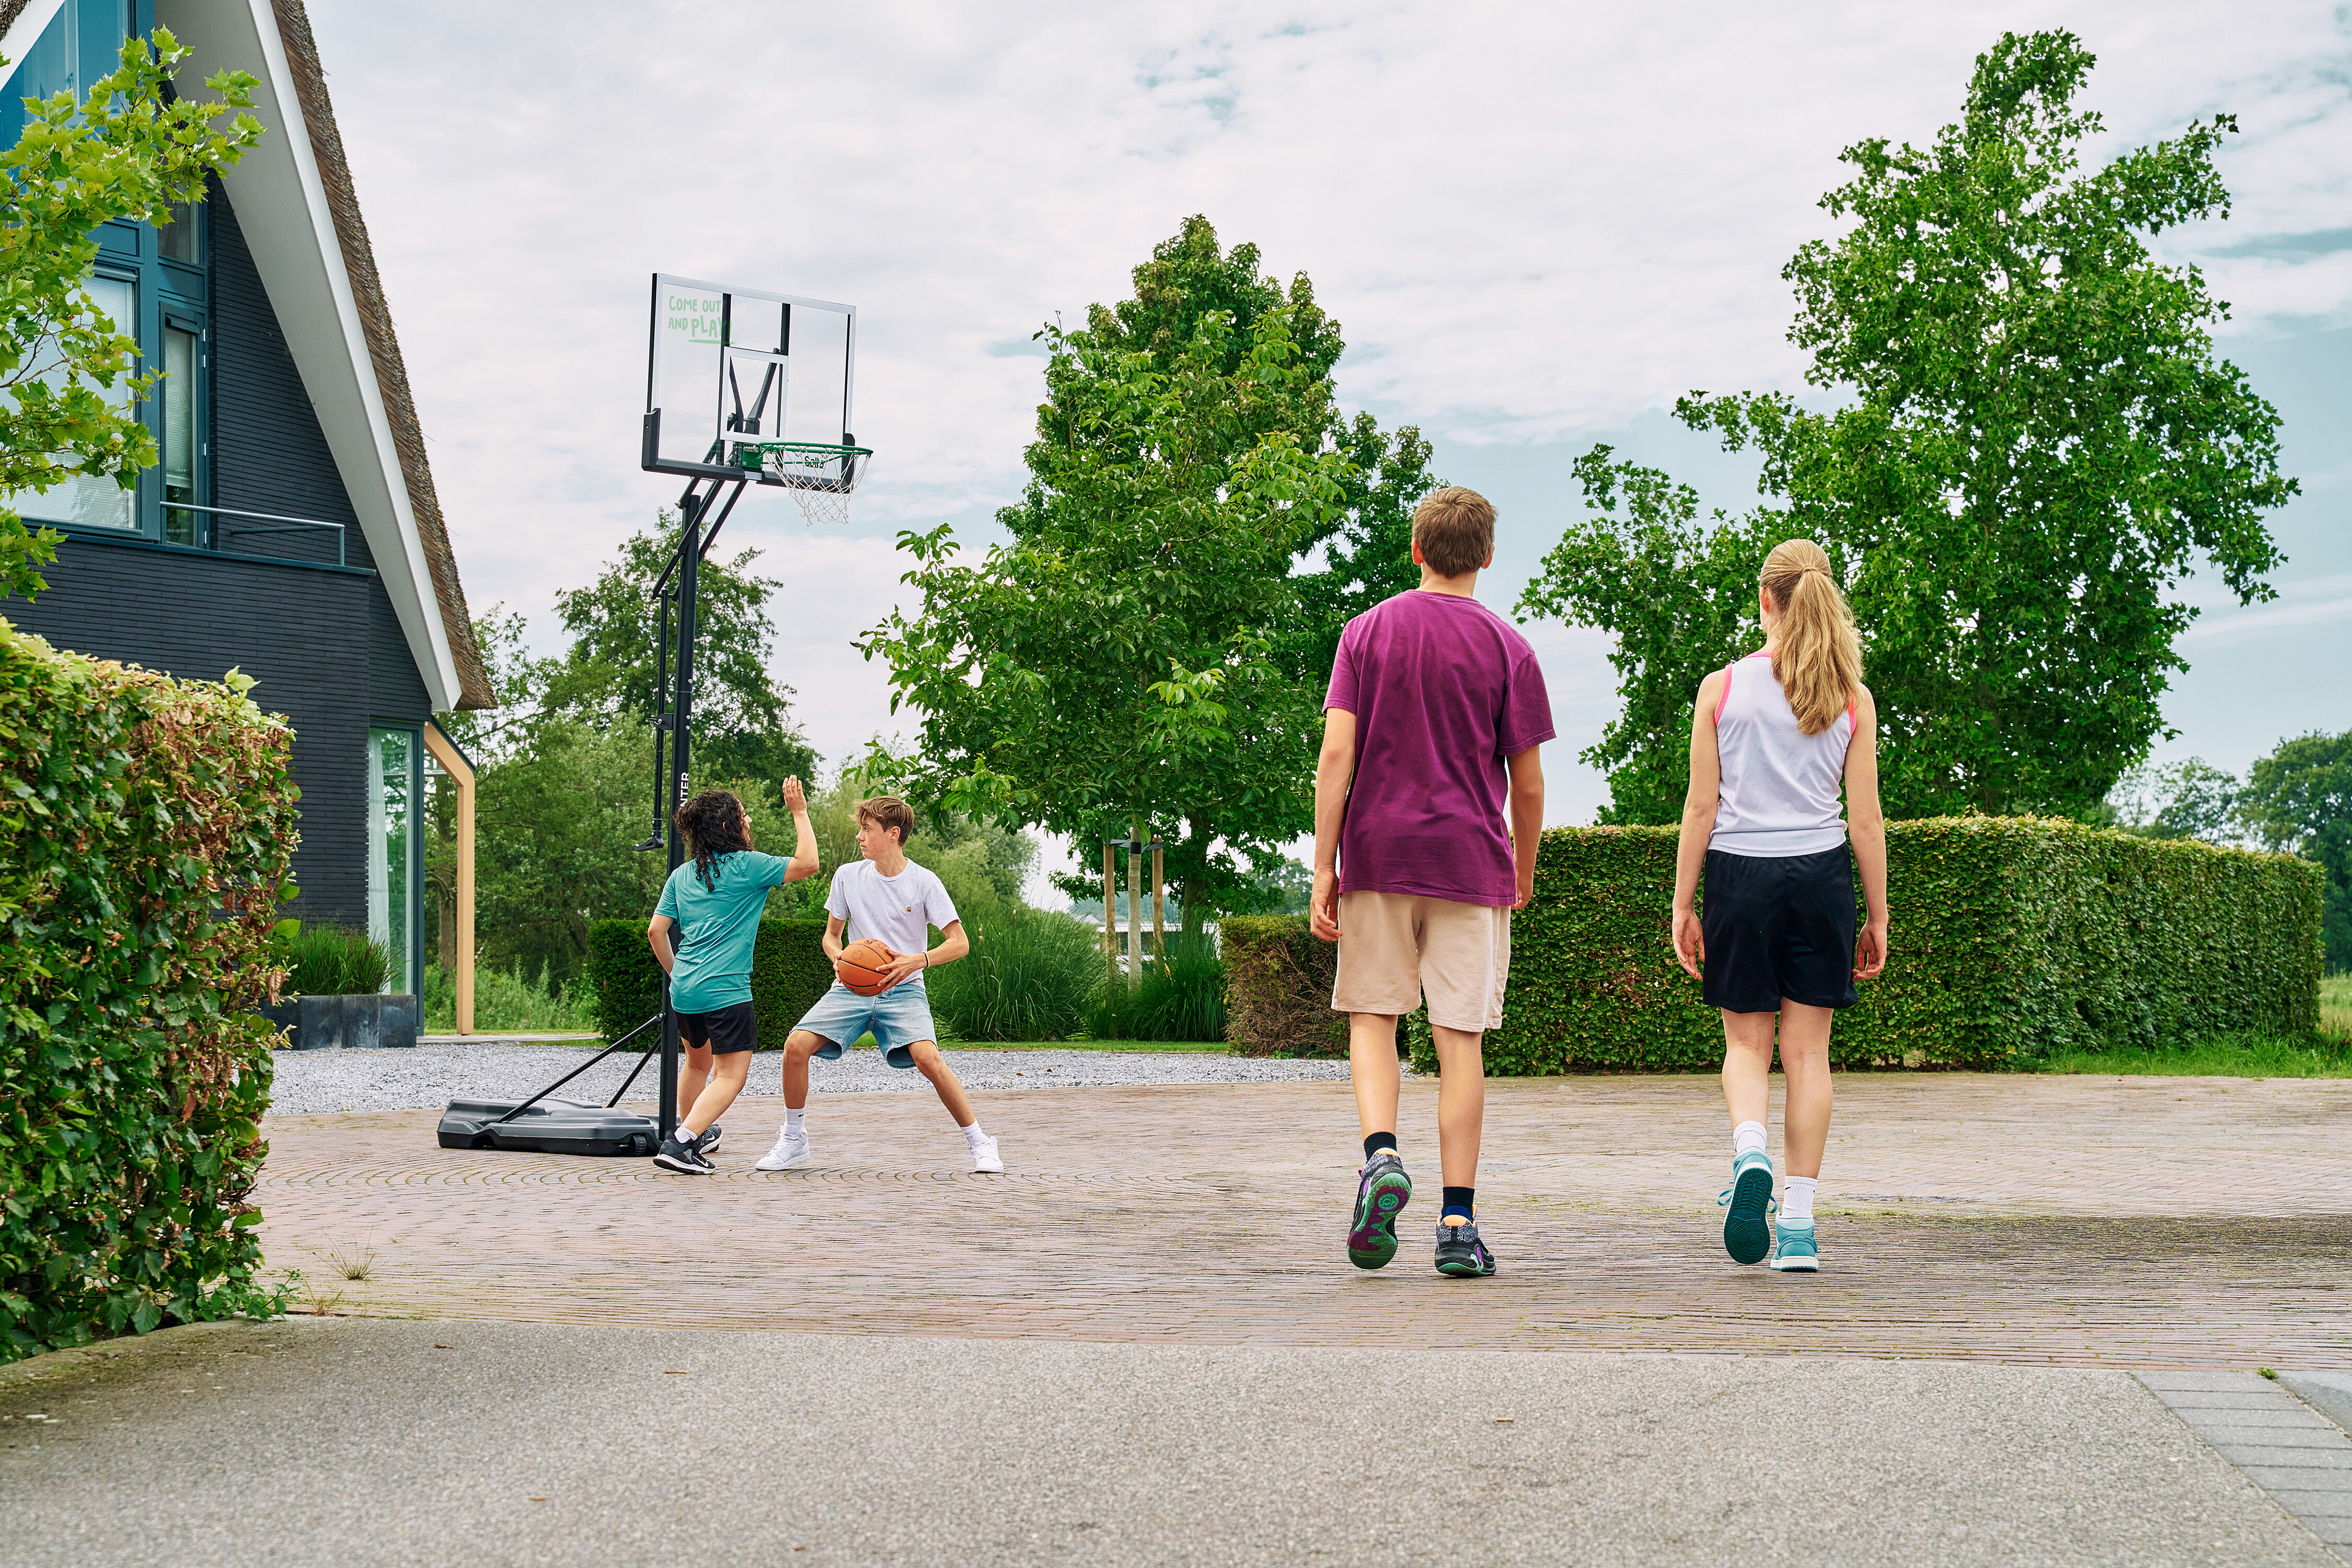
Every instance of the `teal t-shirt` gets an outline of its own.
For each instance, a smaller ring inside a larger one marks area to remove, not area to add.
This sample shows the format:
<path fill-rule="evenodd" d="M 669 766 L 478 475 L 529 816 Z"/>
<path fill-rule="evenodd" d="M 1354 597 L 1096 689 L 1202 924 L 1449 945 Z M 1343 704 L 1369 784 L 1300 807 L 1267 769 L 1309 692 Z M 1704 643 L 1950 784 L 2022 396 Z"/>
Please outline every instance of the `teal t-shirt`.
<path fill-rule="evenodd" d="M 673 870 L 665 886 L 656 912 L 672 919 L 676 955 L 670 981 L 671 1005 L 681 1014 L 709 1013 L 751 1000 L 751 975 L 759 921 L 771 889 L 785 882 L 791 860 L 751 849 L 719 856 L 711 864 L 711 887 L 705 887 L 691 859 Z"/>

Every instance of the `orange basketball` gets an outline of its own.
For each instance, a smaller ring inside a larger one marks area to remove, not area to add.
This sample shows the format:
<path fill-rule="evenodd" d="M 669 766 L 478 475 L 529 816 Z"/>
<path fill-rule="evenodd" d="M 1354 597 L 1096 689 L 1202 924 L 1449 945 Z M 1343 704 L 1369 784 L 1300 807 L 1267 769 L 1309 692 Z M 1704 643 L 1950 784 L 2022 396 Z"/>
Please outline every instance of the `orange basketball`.
<path fill-rule="evenodd" d="M 887 948 L 878 940 L 868 938 L 851 942 L 845 949 L 836 971 L 845 986 L 859 995 L 871 996 L 879 994 L 887 981 L 887 971 L 891 961 Z"/>

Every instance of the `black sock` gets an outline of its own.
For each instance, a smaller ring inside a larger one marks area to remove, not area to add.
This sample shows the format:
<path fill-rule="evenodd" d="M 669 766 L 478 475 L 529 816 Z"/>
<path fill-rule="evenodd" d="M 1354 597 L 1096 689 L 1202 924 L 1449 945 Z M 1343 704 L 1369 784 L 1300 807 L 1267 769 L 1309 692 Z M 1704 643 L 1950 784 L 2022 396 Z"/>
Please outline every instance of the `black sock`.
<path fill-rule="evenodd" d="M 1364 1155 L 1367 1161 L 1374 1157 L 1377 1152 L 1383 1149 L 1395 1152 L 1398 1147 L 1396 1137 L 1392 1132 L 1376 1132 L 1367 1135 L 1363 1140 Z"/>
<path fill-rule="evenodd" d="M 1459 1215 L 1465 1220 L 1473 1219 L 1475 1189 L 1469 1186 L 1444 1186 L 1442 1190 L 1442 1207 L 1441 1220 Z"/>

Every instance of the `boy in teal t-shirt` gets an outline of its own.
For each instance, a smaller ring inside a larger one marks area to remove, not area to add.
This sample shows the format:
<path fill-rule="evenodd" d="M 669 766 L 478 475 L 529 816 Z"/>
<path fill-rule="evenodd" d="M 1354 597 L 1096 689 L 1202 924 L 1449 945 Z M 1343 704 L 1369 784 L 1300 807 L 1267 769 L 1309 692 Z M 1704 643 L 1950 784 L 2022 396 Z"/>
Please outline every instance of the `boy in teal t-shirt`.
<path fill-rule="evenodd" d="M 717 1120 L 742 1089 L 758 1036 L 750 980 L 761 915 L 772 888 L 814 875 L 820 867 L 815 837 L 800 782 L 787 777 L 782 790 L 795 824 L 797 844 L 790 860 L 755 851 L 747 814 L 739 797 L 727 791 L 702 791 L 679 806 L 673 822 L 695 857 L 671 872 L 648 928 L 649 943 L 669 977 L 669 1005 L 677 1014 L 687 1058 L 679 1085 L 682 1102 L 692 1089 L 690 1109 L 655 1156 L 656 1164 L 687 1173 L 710 1173 L 714 1168 L 705 1155 L 718 1145 Z"/>

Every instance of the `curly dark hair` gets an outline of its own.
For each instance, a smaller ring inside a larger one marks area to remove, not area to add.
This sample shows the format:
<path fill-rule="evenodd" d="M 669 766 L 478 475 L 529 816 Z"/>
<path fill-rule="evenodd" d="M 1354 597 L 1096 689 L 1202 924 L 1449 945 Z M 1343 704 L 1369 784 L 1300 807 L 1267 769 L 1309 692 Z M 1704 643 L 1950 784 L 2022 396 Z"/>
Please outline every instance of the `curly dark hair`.
<path fill-rule="evenodd" d="M 693 851 L 697 875 L 708 889 L 716 889 L 712 866 L 720 855 L 749 849 L 747 812 L 740 799 L 729 790 L 706 790 L 690 796 L 674 814 L 673 824 Z"/>

